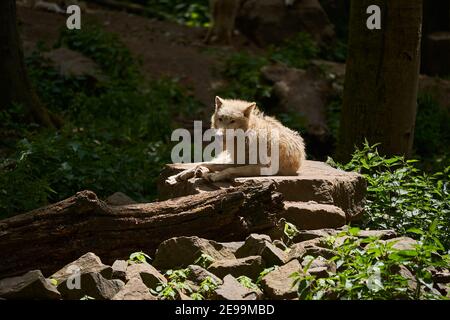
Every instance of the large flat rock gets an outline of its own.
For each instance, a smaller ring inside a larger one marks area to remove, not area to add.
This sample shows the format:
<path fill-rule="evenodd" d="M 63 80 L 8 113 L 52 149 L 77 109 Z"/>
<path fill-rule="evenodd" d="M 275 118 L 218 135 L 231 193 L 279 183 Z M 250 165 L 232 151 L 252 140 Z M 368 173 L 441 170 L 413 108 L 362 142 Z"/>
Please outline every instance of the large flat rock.
<path fill-rule="evenodd" d="M 280 216 L 284 218 L 289 222 L 294 224 L 299 230 L 310 230 L 328 228 L 339 228 L 346 224 L 346 216 L 343 210 L 337 206 L 325 204 L 320 204 L 313 202 L 295 202 L 285 201 L 285 207 Z"/>
<path fill-rule="evenodd" d="M 196 165 L 194 164 L 168 164 L 161 174 L 158 186 L 158 191 L 159 199 L 162 200 L 225 188 L 237 186 L 249 181 L 256 182 L 254 183 L 269 181 L 275 182 L 278 192 L 282 193 L 286 202 L 308 202 L 313 201 L 319 204 L 332 205 L 341 209 L 345 213 L 347 221 L 358 219 L 361 215 L 363 211 L 366 189 L 366 181 L 360 174 L 352 172 L 348 172 L 336 169 L 322 162 L 312 161 L 307 160 L 297 176 L 265 176 L 237 178 L 229 182 L 211 183 L 199 178 L 193 178 L 173 186 L 165 183 L 166 178 L 170 176 Z"/>

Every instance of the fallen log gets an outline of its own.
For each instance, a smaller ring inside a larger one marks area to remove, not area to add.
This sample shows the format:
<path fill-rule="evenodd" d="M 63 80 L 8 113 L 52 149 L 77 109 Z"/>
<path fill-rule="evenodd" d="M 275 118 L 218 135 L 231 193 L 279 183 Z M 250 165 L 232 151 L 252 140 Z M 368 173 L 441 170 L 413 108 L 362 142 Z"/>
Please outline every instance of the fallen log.
<path fill-rule="evenodd" d="M 118 259 L 126 259 L 130 253 L 142 250 L 152 256 L 160 242 L 175 236 L 195 236 L 221 241 L 243 240 L 248 234 L 265 230 L 274 226 L 276 213 L 280 212 L 283 207 L 282 195 L 274 191 L 275 187 L 271 182 L 262 184 L 248 184 L 237 187 L 172 199 L 160 202 L 111 206 L 98 199 L 95 193 L 88 191 L 83 191 L 63 201 L 20 215 L 0 221 L 0 278 L 22 274 L 30 270 L 39 269 L 47 276 L 58 270 L 62 266 L 78 258 L 89 251 L 95 252 L 107 265 Z"/>

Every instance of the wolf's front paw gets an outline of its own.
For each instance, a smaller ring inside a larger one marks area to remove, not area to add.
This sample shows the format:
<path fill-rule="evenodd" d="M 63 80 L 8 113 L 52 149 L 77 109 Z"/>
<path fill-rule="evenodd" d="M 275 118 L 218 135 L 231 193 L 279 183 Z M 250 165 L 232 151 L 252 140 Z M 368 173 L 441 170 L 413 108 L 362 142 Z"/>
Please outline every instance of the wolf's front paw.
<path fill-rule="evenodd" d="M 203 166 L 199 165 L 201 166 L 197 166 L 194 171 L 194 176 L 198 178 L 204 177 L 205 175 L 209 173 L 209 169 L 207 167 Z"/>

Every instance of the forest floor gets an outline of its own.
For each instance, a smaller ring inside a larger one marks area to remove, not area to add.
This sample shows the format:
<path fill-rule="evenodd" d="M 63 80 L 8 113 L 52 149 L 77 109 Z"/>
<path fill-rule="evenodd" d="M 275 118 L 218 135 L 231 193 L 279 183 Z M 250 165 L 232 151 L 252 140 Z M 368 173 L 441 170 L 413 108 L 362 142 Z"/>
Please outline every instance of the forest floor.
<path fill-rule="evenodd" d="M 218 71 L 225 55 L 244 50 L 252 52 L 257 52 L 261 50 L 250 43 L 242 36 L 236 35 L 234 39 L 233 47 L 205 45 L 202 40 L 205 36 L 207 29 L 198 27 L 188 27 L 167 21 L 160 21 L 123 12 L 101 9 L 82 14 L 82 28 L 84 22 L 95 21 L 101 24 L 107 31 L 116 33 L 133 54 L 142 61 L 142 73 L 153 78 L 169 77 L 179 79 L 180 83 L 191 89 L 194 97 L 204 105 L 209 105 L 213 102 L 214 94 L 214 88 L 219 85 L 222 80 Z M 65 27 L 66 16 L 59 14 L 21 7 L 18 10 L 18 16 L 25 54 L 30 54 L 39 41 L 43 42 L 51 48 L 58 39 L 61 29 Z"/>

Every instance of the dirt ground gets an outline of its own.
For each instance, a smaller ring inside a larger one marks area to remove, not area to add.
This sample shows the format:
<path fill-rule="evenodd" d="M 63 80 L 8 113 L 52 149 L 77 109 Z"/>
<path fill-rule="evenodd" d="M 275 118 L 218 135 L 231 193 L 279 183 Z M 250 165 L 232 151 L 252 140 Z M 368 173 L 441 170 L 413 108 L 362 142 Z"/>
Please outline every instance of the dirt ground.
<path fill-rule="evenodd" d="M 121 39 L 136 57 L 140 58 L 142 62 L 143 73 L 153 78 L 168 77 L 179 79 L 182 84 L 191 89 L 193 94 L 198 101 L 207 106 L 212 104 L 214 96 L 213 92 L 215 87 L 219 85 L 221 80 L 218 72 L 223 56 L 238 50 L 258 51 L 258 49 L 241 36 L 237 36 L 233 47 L 206 46 L 202 42 L 207 29 L 186 27 L 175 23 L 147 18 L 118 11 L 113 11 L 105 9 L 97 9 L 91 13 L 82 13 L 82 28 L 85 21 L 96 20 L 107 30 L 118 34 Z M 25 54 L 31 52 L 38 41 L 42 41 L 51 47 L 58 38 L 61 28 L 65 28 L 66 16 L 59 14 L 23 7 L 18 7 L 18 18 Z"/>

